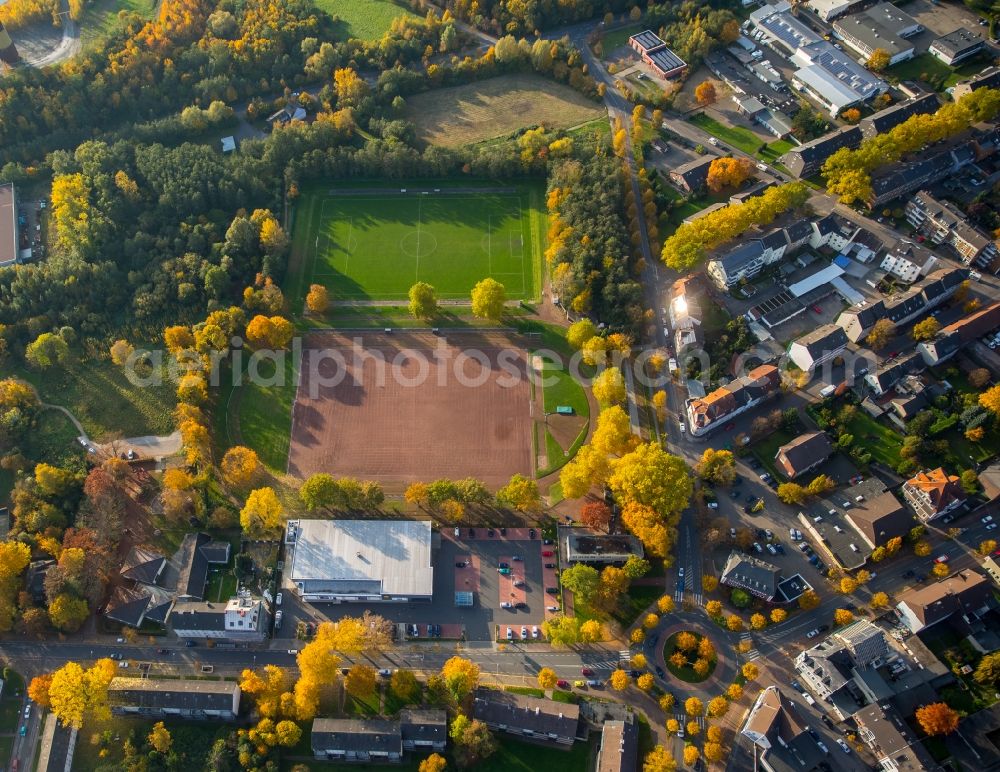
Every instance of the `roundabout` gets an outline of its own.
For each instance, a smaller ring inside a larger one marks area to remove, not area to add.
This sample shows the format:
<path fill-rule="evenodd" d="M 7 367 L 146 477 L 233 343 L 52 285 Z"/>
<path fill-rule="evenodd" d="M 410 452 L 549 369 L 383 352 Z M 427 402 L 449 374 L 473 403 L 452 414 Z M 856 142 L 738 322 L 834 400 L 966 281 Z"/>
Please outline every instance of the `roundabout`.
<path fill-rule="evenodd" d="M 672 676 L 687 683 L 701 683 L 712 677 L 718 663 L 718 655 L 714 645 L 708 637 L 694 630 L 681 630 L 670 635 L 664 645 L 662 653 L 665 666 Z"/>

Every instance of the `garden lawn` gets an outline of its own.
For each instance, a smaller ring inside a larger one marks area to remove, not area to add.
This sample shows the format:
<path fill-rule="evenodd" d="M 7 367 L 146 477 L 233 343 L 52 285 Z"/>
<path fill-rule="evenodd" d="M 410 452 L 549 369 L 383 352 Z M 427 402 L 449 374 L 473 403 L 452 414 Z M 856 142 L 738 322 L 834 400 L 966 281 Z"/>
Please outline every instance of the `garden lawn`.
<path fill-rule="evenodd" d="M 261 360 L 260 377 L 254 384 L 244 375 L 242 385 L 223 392 L 219 403 L 225 405 L 225 409 L 218 411 L 226 425 L 217 428 L 225 433 L 218 435 L 224 439 L 226 447 L 234 445 L 244 445 L 256 451 L 262 463 L 276 473 L 283 474 L 286 470 L 291 424 L 291 413 L 295 398 L 298 378 L 293 356 L 285 352 L 283 360 L 284 373 L 277 386 L 263 386 L 274 374 L 276 366 L 270 360 Z"/>
<path fill-rule="evenodd" d="M 60 405 L 70 410 L 82 424 L 91 439 L 101 442 L 109 435 L 117 433 L 124 437 L 148 435 L 166 435 L 173 431 L 172 413 L 176 405 L 175 388 L 163 370 L 160 385 L 136 386 L 128 381 L 123 369 L 104 359 L 77 359 L 64 366 L 41 371 L 19 367 L 8 367 L 8 373 L 33 385 L 43 402 Z"/>
<path fill-rule="evenodd" d="M 390 28 L 393 19 L 401 16 L 417 18 L 407 5 L 397 3 L 392 0 L 314 0 L 315 5 L 340 20 L 337 38 L 355 38 L 363 40 L 377 40 Z"/>
<path fill-rule="evenodd" d="M 475 766 L 476 772 L 536 772 L 541 769 L 550 772 L 580 772 L 591 768 L 595 739 L 585 742 L 576 742 L 570 750 L 547 747 L 541 745 L 519 742 L 501 735 L 497 737 L 499 748 L 495 754 Z M 591 738 L 596 738 L 596 733 L 591 733 Z"/>
<path fill-rule="evenodd" d="M 600 103 L 591 100 L 567 86 L 534 74 L 510 74 L 472 83 L 429 91 L 408 98 L 404 117 L 415 124 L 417 136 L 423 143 L 453 147 L 471 144 L 508 135 L 520 129 L 543 124 L 550 129 L 568 129 L 598 118 L 606 119 L 606 110 Z"/>
<path fill-rule="evenodd" d="M 153 0 L 92 0 L 86 7 L 80 23 L 80 39 L 84 48 L 88 48 L 102 42 L 113 32 L 118 28 L 118 14 L 122 11 L 136 13 L 145 18 L 151 18 L 157 3 Z"/>
<path fill-rule="evenodd" d="M 49 463 L 56 466 L 72 468 L 80 466 L 85 452 L 77 441 L 78 433 L 75 426 L 65 414 L 60 411 L 47 409 L 40 412 L 33 428 L 26 436 L 23 442 L 25 456 L 33 461 Z"/>
<path fill-rule="evenodd" d="M 360 697 L 346 693 L 344 695 L 344 712 L 349 715 L 364 717 L 367 716 L 375 716 L 379 714 L 380 702 L 379 685 L 376 685 L 376 690 L 371 696 L 365 697 Z"/>
<path fill-rule="evenodd" d="M 616 49 L 628 45 L 628 39 L 644 29 L 640 24 L 630 24 L 619 28 L 611 30 L 604 34 L 601 40 L 601 43 L 605 57 L 609 55 Z"/>
<path fill-rule="evenodd" d="M 664 594 L 664 589 L 660 587 L 644 585 L 634 585 L 629 587 L 627 594 L 619 603 L 619 605 L 612 614 L 613 618 L 621 624 L 623 628 L 627 628 L 660 597 Z"/>
<path fill-rule="evenodd" d="M 136 745 L 142 745 L 153 725 L 153 721 L 113 717 L 108 722 L 86 721 L 82 730 L 74 752 L 72 769 L 81 772 L 91 772 L 99 767 L 114 768 L 121 764 L 123 756 L 122 749 L 125 739 L 133 732 Z M 226 736 L 235 729 L 234 725 L 195 722 L 187 723 L 167 719 L 165 723 L 172 736 L 173 746 L 181 755 L 179 762 L 181 769 L 200 769 L 204 768 L 212 746 L 216 739 Z M 99 737 L 106 732 L 111 737 L 120 738 L 104 745 L 92 743 L 91 738 L 95 736 Z M 108 749 L 104 758 L 99 755 L 102 747 Z"/>
<path fill-rule="evenodd" d="M 955 85 L 959 81 L 977 73 L 985 66 L 978 56 L 971 62 L 967 62 L 958 67 L 951 67 L 945 64 L 929 53 L 925 53 L 910 59 L 899 63 L 889 68 L 886 73 L 891 79 L 923 81 L 933 85 L 940 91 Z"/>
<path fill-rule="evenodd" d="M 709 116 L 704 113 L 700 113 L 689 118 L 690 122 L 698 126 L 708 133 L 725 142 L 751 155 L 755 155 L 765 143 L 758 136 L 748 129 L 741 127 L 727 126 Z"/>
<path fill-rule="evenodd" d="M 849 433 L 856 438 L 865 438 L 865 448 L 871 453 L 873 460 L 886 465 L 894 470 L 899 466 L 901 459 L 899 453 L 902 443 L 902 438 L 897 432 L 884 425 L 877 422 L 859 409 L 854 417 L 847 427 Z"/>
<path fill-rule="evenodd" d="M 783 480 L 786 476 L 781 473 L 780 477 L 774 461 L 778 448 L 798 436 L 799 432 L 787 432 L 779 430 L 751 444 L 751 451 L 768 471 L 778 479 Z"/>

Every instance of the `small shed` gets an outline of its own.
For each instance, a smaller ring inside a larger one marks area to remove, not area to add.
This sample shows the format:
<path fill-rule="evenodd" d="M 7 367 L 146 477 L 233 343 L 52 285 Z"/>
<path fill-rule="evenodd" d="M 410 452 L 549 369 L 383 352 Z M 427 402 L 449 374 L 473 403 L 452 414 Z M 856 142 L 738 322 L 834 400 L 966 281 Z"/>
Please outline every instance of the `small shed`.
<path fill-rule="evenodd" d="M 221 138 L 222 152 L 227 154 L 236 150 L 236 141 L 234 136 L 229 136 Z"/>
<path fill-rule="evenodd" d="M 470 607 L 474 606 L 474 593 L 470 591 L 455 591 L 455 607 Z"/>

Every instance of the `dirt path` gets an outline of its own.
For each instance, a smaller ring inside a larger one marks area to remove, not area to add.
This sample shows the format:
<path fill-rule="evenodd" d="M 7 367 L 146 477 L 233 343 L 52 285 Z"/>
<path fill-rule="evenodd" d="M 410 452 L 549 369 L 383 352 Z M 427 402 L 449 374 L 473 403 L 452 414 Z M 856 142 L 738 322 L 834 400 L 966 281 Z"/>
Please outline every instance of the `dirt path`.
<path fill-rule="evenodd" d="M 62 0 L 61 7 L 63 24 L 61 37 L 56 41 L 51 40 L 53 28 L 45 28 L 42 24 L 34 25 L 16 36 L 15 43 L 25 64 L 38 68 L 54 65 L 78 54 L 82 48 L 79 25 L 68 17 L 68 0 Z"/>

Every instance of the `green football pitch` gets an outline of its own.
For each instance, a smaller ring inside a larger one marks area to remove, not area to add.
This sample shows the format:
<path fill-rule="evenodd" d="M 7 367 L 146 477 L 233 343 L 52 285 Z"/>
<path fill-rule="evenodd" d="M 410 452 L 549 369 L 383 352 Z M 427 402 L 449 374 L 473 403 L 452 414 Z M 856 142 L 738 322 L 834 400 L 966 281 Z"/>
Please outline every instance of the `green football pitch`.
<path fill-rule="evenodd" d="M 533 299 L 539 295 L 541 248 L 544 231 L 540 186 L 518 185 L 443 187 L 441 183 L 407 183 L 407 187 L 388 188 L 383 181 L 380 187 L 327 188 L 304 195 L 295 220 L 295 244 L 300 253 L 300 277 L 292 276 L 294 293 L 299 301 L 312 283 L 326 286 L 334 300 L 405 300 L 410 286 L 419 281 L 433 285 L 440 299 L 467 299 L 474 284 L 489 276 L 504 284 L 509 299 Z"/>

